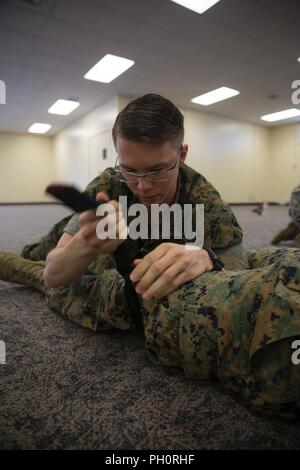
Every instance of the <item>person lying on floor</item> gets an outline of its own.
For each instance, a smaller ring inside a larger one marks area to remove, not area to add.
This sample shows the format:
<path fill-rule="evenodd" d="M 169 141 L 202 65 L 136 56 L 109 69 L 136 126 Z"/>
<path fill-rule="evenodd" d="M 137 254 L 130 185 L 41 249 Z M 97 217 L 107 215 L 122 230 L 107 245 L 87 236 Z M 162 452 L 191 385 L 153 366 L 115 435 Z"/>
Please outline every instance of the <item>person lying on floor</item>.
<path fill-rule="evenodd" d="M 271 244 L 275 245 L 279 245 L 283 241 L 290 241 L 290 247 L 300 247 L 300 185 L 299 185 L 293 189 L 290 200 L 289 209 L 289 215 L 291 219 L 287 227 L 283 229 L 272 239 Z"/>
<path fill-rule="evenodd" d="M 146 95 L 129 103 L 117 117 L 113 130 L 113 137 L 118 156 L 118 166 L 106 170 L 87 187 L 86 192 L 91 196 L 108 202 L 118 211 L 118 197 L 126 194 L 129 206 L 140 201 L 149 208 L 155 203 L 204 204 L 204 244 L 200 250 L 187 250 L 184 244 L 188 241 L 183 237 L 180 244 L 171 237 L 169 241 L 121 239 L 100 240 L 95 231 L 100 218 L 91 210 L 58 222 L 50 233 L 36 244 L 24 247 L 23 257 L 7 253 L 0 253 L 0 276 L 2 280 L 30 285 L 43 292 L 51 310 L 93 331 L 115 328 L 123 330 L 143 330 L 145 337 L 145 345 L 150 356 L 156 361 L 167 366 L 181 367 L 188 378 L 218 379 L 226 389 L 239 394 L 252 406 L 288 417 L 298 416 L 300 407 L 300 367 L 295 359 L 295 348 L 300 337 L 300 249 L 270 247 L 246 254 L 242 242 L 242 231 L 232 211 L 212 185 L 202 176 L 184 163 L 188 150 L 187 145 L 183 145 L 183 115 L 171 102 L 157 95 Z M 224 269 L 208 254 L 212 248 L 224 264 Z M 133 266 L 127 266 L 130 259 Z"/>

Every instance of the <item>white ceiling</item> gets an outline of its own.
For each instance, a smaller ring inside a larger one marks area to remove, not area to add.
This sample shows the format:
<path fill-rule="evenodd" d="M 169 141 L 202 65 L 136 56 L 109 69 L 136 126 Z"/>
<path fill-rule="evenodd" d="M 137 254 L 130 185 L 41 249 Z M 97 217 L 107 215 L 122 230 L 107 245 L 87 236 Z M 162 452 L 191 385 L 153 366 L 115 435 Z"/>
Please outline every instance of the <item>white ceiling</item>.
<path fill-rule="evenodd" d="M 168 0 L 35 0 L 36 5 L 20 0 L 1 0 L 0 5 L 0 79 L 5 81 L 7 86 L 7 105 L 0 105 L 0 132 L 25 132 L 33 122 L 49 122 L 54 126 L 49 134 L 56 133 L 117 94 L 136 95 L 153 92 L 167 96 L 181 106 L 188 107 L 249 122 L 263 124 L 259 116 L 295 106 L 291 102 L 291 82 L 300 78 L 300 63 L 296 60 L 300 53 L 300 0 L 222 0 L 203 15 L 199 15 Z M 108 85 L 86 80 L 82 76 L 107 52 L 134 60 L 136 64 L 125 73 Z M 223 85 L 240 90 L 241 95 L 208 107 L 200 107 L 189 102 L 193 97 Z M 80 100 L 81 106 L 68 116 L 49 115 L 46 110 L 59 98 L 74 98 Z M 279 97 L 271 99 L 272 93 Z M 300 120 L 295 117 L 291 122 Z"/>

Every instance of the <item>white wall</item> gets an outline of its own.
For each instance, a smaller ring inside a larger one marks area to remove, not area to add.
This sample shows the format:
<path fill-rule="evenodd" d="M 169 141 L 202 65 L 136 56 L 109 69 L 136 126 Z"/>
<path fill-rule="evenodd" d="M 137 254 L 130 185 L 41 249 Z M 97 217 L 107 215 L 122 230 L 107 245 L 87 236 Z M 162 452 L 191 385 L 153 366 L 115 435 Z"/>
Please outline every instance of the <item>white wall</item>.
<path fill-rule="evenodd" d="M 189 146 L 189 151 L 186 163 L 204 175 L 217 189 L 225 200 L 231 203 L 247 202 L 252 203 L 263 201 L 270 201 L 270 187 L 272 186 L 269 175 L 271 139 L 271 129 L 263 126 L 254 125 L 216 116 L 200 111 L 180 108 L 185 120 L 185 141 Z M 121 96 L 119 100 L 120 111 L 133 97 Z"/>
<path fill-rule="evenodd" d="M 189 152 L 186 162 L 206 177 L 216 188 L 220 192 L 223 199 L 231 203 L 267 201 L 269 180 L 267 176 L 269 161 L 270 135 L 270 129 L 216 116 L 206 113 L 183 109 L 185 120 L 185 143 L 189 144 Z"/>
<path fill-rule="evenodd" d="M 289 201 L 291 192 L 294 187 L 300 184 L 300 124 L 291 124 L 272 129 L 271 150 L 270 148 L 271 162 L 269 171 L 270 179 L 272 182 L 270 194 L 270 198 L 277 202 L 284 203 Z"/>
<path fill-rule="evenodd" d="M 119 110 L 118 97 L 115 97 L 66 129 L 54 138 L 54 150 L 57 180 L 62 182 L 73 183 L 82 189 L 96 176 L 97 172 L 108 166 L 113 165 L 115 156 L 111 136 L 110 136 L 112 127 Z M 105 162 L 101 162 L 102 156 L 102 144 L 109 147 L 109 157 Z M 98 169 L 95 166 L 95 162 L 98 157 L 100 162 Z"/>
<path fill-rule="evenodd" d="M 55 168 L 53 154 L 53 138 L 45 136 L 11 134 L 7 133 L 0 133 L 0 203 L 37 202 L 48 202 L 53 200 L 44 194 L 45 187 L 55 179 Z"/>
<path fill-rule="evenodd" d="M 185 119 L 185 142 L 189 144 L 187 163 L 201 173 L 217 188 L 224 200 L 231 203 L 267 201 L 285 203 L 289 201 L 291 190 L 300 183 L 300 123 L 271 128 L 249 124 L 190 109 L 182 109 Z M 112 99 L 53 138 L 45 136 L 0 133 L 0 203 L 37 202 L 48 202 L 54 200 L 43 193 L 45 188 L 51 181 L 63 181 L 76 184 L 83 189 L 96 175 L 106 167 L 114 165 L 115 153 L 111 136 L 111 129 L 118 113 L 133 97 L 120 96 Z M 108 149 L 108 159 L 104 161 L 101 156 L 103 147 Z"/>
<path fill-rule="evenodd" d="M 181 109 L 185 117 L 185 143 L 189 144 L 187 163 L 201 173 L 217 188 L 224 200 L 230 203 L 253 203 L 263 201 L 288 203 L 291 190 L 295 185 L 300 183 L 300 124 L 273 128 L 245 123 L 199 111 L 188 109 Z M 112 143 L 111 130 L 117 114 L 133 97 L 121 96 L 114 98 L 59 134 L 54 141 L 54 148 L 57 179 L 74 183 L 83 188 L 100 171 L 114 163 L 115 153 Z M 101 150 L 105 146 L 110 151 L 108 160 L 102 161 Z"/>

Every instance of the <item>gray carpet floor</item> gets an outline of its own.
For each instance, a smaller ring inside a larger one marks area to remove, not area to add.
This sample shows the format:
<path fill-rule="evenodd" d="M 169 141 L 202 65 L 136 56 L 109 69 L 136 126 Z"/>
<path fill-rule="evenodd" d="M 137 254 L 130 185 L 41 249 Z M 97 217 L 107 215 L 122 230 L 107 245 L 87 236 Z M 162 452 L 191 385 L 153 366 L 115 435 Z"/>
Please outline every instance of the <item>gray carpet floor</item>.
<path fill-rule="evenodd" d="M 42 295 L 31 288 L 0 282 L 0 340 L 5 341 L 7 350 L 7 364 L 0 364 L 0 449 L 246 449 L 300 449 L 300 423 L 291 423 L 275 418 L 264 417 L 244 406 L 240 399 L 229 395 L 216 383 L 186 379 L 181 370 L 159 366 L 150 362 L 144 348 L 143 339 L 137 334 L 114 331 L 96 334 L 85 330 L 53 313 L 46 306 Z M 50 229 L 52 224 L 69 212 L 59 205 L 33 205 L 29 206 L 0 206 L 0 250 L 19 252 L 24 244 L 35 241 Z M 276 232 L 288 222 L 287 207 L 270 207 L 262 217 L 252 213 L 252 206 L 233 206 L 234 211 L 244 230 L 246 248 L 257 248 L 267 245 Z"/>

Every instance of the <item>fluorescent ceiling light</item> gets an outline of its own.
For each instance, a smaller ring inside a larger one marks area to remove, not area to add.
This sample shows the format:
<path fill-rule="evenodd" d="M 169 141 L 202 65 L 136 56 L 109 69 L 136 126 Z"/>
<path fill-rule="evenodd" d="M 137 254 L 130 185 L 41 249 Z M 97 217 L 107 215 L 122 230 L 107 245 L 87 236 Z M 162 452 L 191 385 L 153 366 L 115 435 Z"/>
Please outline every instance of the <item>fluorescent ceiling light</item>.
<path fill-rule="evenodd" d="M 171 1 L 191 10 L 196 12 L 197 13 L 201 14 L 203 13 L 214 5 L 220 1 L 221 0 L 171 0 Z"/>
<path fill-rule="evenodd" d="M 300 62 L 300 57 L 299 58 L 298 56 L 297 61 Z"/>
<path fill-rule="evenodd" d="M 269 114 L 263 116 L 262 115 L 260 119 L 265 121 L 272 122 L 280 120 L 287 119 L 298 116 L 300 115 L 300 110 L 299 110 L 295 108 L 291 108 L 291 109 L 284 110 L 282 111 Z"/>
<path fill-rule="evenodd" d="M 52 127 L 50 124 L 42 123 L 33 123 L 28 130 L 28 132 L 41 134 L 45 133 Z"/>
<path fill-rule="evenodd" d="M 241 93 L 237 90 L 232 89 L 227 87 L 221 87 L 217 89 L 198 96 L 190 100 L 194 103 L 204 105 L 206 106 L 229 98 L 237 95 Z"/>
<path fill-rule="evenodd" d="M 68 115 L 80 105 L 80 103 L 76 101 L 70 100 L 58 99 L 48 110 L 49 113 L 53 114 L 64 115 Z"/>
<path fill-rule="evenodd" d="M 84 78 L 96 81 L 105 83 L 109 83 L 117 77 L 123 73 L 132 66 L 135 62 L 131 60 L 113 55 L 107 54 L 84 75 Z"/>

